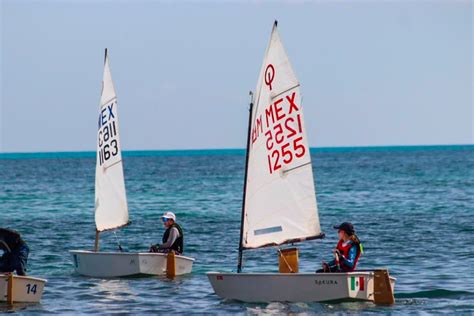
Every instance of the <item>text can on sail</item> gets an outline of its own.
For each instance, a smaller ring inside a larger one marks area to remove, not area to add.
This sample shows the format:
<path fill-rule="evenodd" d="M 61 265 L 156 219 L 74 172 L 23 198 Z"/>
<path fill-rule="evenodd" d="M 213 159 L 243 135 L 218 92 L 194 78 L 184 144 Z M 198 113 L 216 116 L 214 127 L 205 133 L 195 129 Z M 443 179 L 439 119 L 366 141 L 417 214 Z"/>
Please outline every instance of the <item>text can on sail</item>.
<path fill-rule="evenodd" d="M 105 53 L 103 78 L 98 120 L 97 150 L 95 186 L 95 213 L 96 237 L 94 251 L 78 250 L 71 250 L 75 269 L 80 274 L 95 277 L 118 277 L 142 274 L 153 275 L 166 275 L 168 271 L 168 255 L 163 253 L 100 252 L 99 247 L 99 240 L 100 232 L 117 229 L 129 224 L 129 215 L 123 170 L 119 129 L 116 91 L 112 79 L 108 55 L 106 48 Z M 173 259 L 174 265 L 173 275 L 181 275 L 192 272 L 194 259 L 177 254 Z"/>

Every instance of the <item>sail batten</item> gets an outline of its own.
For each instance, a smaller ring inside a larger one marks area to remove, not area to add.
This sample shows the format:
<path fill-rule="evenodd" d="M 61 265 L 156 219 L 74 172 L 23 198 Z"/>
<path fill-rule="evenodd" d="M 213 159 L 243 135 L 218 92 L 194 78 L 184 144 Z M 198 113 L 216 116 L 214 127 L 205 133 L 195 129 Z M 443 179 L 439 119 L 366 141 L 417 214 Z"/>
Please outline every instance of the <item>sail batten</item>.
<path fill-rule="evenodd" d="M 97 143 L 96 175 L 95 188 L 95 214 L 96 230 L 100 232 L 119 228 L 125 226 L 129 223 L 128 208 L 125 188 L 119 131 L 119 127 L 117 105 L 117 99 L 111 74 L 108 56 L 106 51 L 104 63 L 104 68 L 101 97 L 99 108 Z"/>
<path fill-rule="evenodd" d="M 241 248 L 248 249 L 279 245 L 324 237 L 320 229 L 309 146 L 307 139 L 301 102 L 300 84 L 292 68 L 282 43 L 275 22 L 260 72 L 256 90 L 256 99 L 251 115 L 251 137 L 248 149 L 248 159 L 245 204 Z"/>

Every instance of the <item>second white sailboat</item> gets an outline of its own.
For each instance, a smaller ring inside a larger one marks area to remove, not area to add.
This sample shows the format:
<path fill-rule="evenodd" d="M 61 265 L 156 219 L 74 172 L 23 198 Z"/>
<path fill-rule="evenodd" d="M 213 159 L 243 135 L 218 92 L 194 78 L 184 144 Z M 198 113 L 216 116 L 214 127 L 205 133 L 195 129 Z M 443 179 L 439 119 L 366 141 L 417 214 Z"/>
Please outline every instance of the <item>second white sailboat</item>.
<path fill-rule="evenodd" d="M 95 190 L 95 212 L 96 234 L 95 246 L 93 251 L 85 250 L 70 250 L 72 256 L 75 269 L 79 274 L 95 277 L 118 277 L 142 274 L 155 275 L 166 275 L 171 276 L 191 273 L 194 259 L 186 256 L 161 253 L 99 252 L 99 238 L 101 232 L 118 229 L 129 224 L 129 217 L 122 161 L 121 146 L 120 142 L 117 105 L 117 99 L 110 69 L 108 54 L 106 48 L 105 55 L 101 99 L 99 108 L 97 154 L 96 163 Z"/>

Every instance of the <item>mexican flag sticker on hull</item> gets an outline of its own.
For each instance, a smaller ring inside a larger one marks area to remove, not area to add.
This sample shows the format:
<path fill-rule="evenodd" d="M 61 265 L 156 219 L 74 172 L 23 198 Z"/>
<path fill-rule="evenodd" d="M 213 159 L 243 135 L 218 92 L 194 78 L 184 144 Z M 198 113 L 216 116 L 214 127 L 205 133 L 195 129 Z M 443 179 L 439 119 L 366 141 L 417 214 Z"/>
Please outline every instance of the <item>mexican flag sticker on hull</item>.
<path fill-rule="evenodd" d="M 353 291 L 357 290 L 362 291 L 364 291 L 365 287 L 364 286 L 364 277 L 351 277 L 351 290 Z"/>

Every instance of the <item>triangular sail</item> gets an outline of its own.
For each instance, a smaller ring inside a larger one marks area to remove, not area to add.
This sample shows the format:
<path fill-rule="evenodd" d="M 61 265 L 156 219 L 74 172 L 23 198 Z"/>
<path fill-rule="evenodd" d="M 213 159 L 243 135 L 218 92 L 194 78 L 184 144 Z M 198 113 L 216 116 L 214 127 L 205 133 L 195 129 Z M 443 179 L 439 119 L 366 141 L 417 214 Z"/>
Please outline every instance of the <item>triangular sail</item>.
<path fill-rule="evenodd" d="M 117 228 L 128 224 L 128 207 L 127 203 L 124 179 L 119 132 L 117 101 L 116 95 L 111 75 L 108 56 L 106 50 L 102 87 L 102 91 L 99 109 L 98 122 L 98 133 L 96 170 L 95 193 L 95 219 L 97 231 L 103 231 Z"/>
<path fill-rule="evenodd" d="M 242 248 L 255 248 L 271 245 L 277 245 L 321 237 L 321 233 L 315 193 L 310 153 L 304 124 L 299 83 L 291 66 L 277 30 L 275 22 L 258 81 L 251 121 L 251 131 L 247 172 L 246 194 L 243 224 Z"/>

